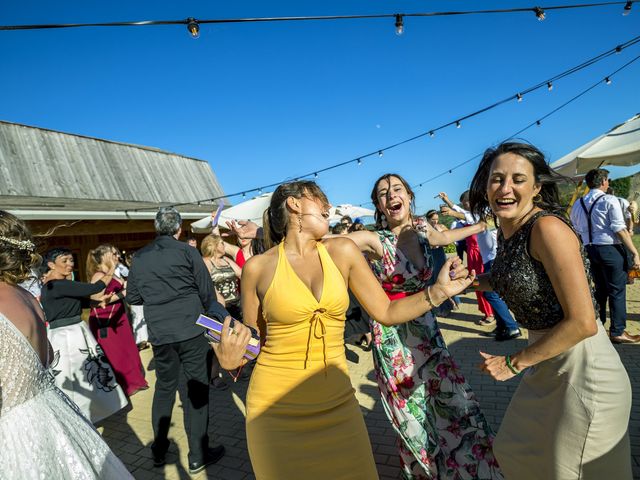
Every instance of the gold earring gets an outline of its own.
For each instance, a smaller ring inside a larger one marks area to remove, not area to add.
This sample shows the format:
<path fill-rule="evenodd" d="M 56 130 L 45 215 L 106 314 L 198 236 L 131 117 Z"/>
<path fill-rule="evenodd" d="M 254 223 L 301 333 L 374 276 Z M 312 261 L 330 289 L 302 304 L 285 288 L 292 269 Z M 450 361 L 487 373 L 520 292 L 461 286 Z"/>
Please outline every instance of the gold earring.
<path fill-rule="evenodd" d="M 542 202 L 543 198 L 542 197 L 539 193 L 533 197 L 533 203 L 536 204 Z"/>

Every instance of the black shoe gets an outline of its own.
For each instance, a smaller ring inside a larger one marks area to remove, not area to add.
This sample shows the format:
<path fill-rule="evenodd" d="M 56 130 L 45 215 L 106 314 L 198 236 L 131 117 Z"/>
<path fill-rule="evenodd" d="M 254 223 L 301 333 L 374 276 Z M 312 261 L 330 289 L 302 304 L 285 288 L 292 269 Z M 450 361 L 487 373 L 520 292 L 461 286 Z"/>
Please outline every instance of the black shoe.
<path fill-rule="evenodd" d="M 161 467 L 165 465 L 166 463 L 166 452 L 161 452 L 163 453 L 152 451 L 153 455 L 153 466 L 156 467 Z"/>
<path fill-rule="evenodd" d="M 506 330 L 497 332 L 495 336 L 495 340 L 498 341 L 506 341 L 514 339 L 519 337 L 522 335 L 520 330 L 519 329 L 516 329 L 512 330 Z"/>
<path fill-rule="evenodd" d="M 487 332 L 481 332 L 480 334 L 487 337 L 496 337 L 498 334 L 498 328 L 495 328 L 494 330 Z"/>
<path fill-rule="evenodd" d="M 207 466 L 215 463 L 223 457 L 225 452 L 225 447 L 221 445 L 213 448 L 209 448 L 205 455 L 204 460 L 199 462 L 189 462 L 189 474 L 195 474 L 205 469 Z"/>

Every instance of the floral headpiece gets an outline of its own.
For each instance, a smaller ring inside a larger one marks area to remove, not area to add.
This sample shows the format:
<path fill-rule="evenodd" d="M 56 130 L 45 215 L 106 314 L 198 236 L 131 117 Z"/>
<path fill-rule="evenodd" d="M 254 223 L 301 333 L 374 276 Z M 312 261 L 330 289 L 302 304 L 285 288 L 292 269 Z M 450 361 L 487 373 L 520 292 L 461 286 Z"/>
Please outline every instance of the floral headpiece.
<path fill-rule="evenodd" d="M 4 236 L 0 236 L 0 240 L 13 246 L 20 250 L 31 251 L 31 252 L 35 251 L 35 245 L 32 241 L 28 240 L 18 240 L 10 238 Z"/>

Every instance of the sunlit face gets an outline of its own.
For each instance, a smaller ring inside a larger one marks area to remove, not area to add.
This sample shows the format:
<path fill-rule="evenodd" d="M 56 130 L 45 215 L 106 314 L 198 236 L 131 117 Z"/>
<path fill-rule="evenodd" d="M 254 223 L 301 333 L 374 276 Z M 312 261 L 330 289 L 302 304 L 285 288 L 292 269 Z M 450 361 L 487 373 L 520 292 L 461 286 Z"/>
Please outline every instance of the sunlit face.
<path fill-rule="evenodd" d="M 427 219 L 428 223 L 432 226 L 434 227 L 438 224 L 439 220 L 439 215 L 437 214 L 433 214 L 432 216 Z"/>
<path fill-rule="evenodd" d="M 300 200 L 300 213 L 302 216 L 302 221 L 303 229 L 308 231 L 316 238 L 321 238 L 329 231 L 330 205 L 328 204 L 324 204 L 321 200 L 313 198 L 303 197 Z"/>
<path fill-rule="evenodd" d="M 540 185 L 536 184 L 535 179 L 533 165 L 525 158 L 510 152 L 502 154 L 495 159 L 492 165 L 487 186 L 487 196 L 491 209 L 499 220 L 508 222 L 520 219 L 527 215 L 534 206 L 533 199 L 540 191 Z"/>
<path fill-rule="evenodd" d="M 225 255 L 225 251 L 224 240 L 223 242 L 222 240 L 218 242 L 215 248 L 215 252 L 217 256 L 221 257 Z"/>
<path fill-rule="evenodd" d="M 73 256 L 70 254 L 65 255 L 61 255 L 56 258 L 54 262 L 48 262 L 49 268 L 56 273 L 65 277 L 69 275 L 73 272 L 74 264 Z"/>
<path fill-rule="evenodd" d="M 388 179 L 381 180 L 376 187 L 377 205 L 381 213 L 386 217 L 388 222 L 398 224 L 405 222 L 411 218 L 411 203 L 412 199 L 410 195 L 401 180 L 393 176 Z"/>

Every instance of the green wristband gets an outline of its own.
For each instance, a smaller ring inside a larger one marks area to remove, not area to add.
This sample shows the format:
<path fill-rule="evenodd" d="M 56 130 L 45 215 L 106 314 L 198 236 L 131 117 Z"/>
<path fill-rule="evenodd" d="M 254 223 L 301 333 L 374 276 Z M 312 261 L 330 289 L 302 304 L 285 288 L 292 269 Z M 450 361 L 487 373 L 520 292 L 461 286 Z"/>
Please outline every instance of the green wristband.
<path fill-rule="evenodd" d="M 511 358 L 510 355 L 508 355 L 504 358 L 506 359 L 506 364 L 510 371 L 516 375 L 520 374 L 522 372 L 515 368 L 511 362 Z"/>

